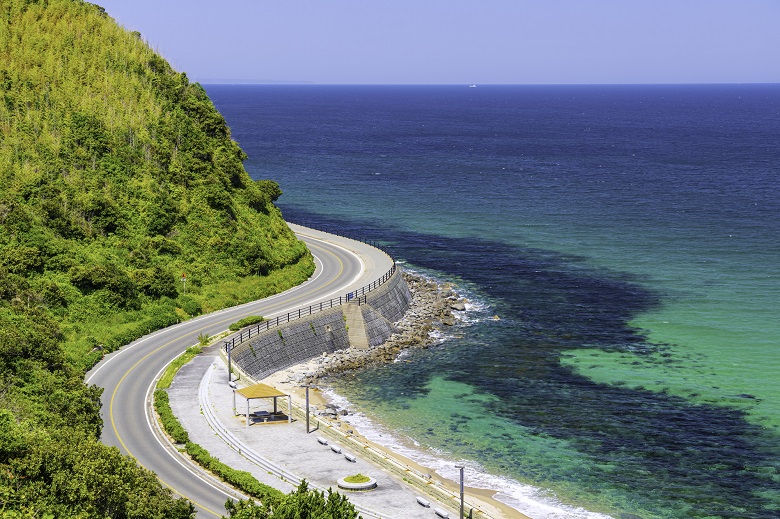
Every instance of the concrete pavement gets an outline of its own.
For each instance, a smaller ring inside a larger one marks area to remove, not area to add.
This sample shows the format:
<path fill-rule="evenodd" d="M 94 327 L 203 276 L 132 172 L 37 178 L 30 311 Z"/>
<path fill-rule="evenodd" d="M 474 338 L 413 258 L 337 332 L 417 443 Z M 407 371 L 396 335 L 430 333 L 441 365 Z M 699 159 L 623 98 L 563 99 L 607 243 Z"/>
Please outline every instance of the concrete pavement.
<path fill-rule="evenodd" d="M 260 481 L 288 493 L 296 486 L 298 478 L 305 478 L 312 485 L 322 489 L 332 488 L 346 494 L 358 508 L 363 517 L 429 519 L 437 517 L 435 510 L 448 511 L 449 517 L 458 517 L 456 512 L 401 481 L 399 476 L 368 461 L 361 451 L 320 432 L 305 433 L 305 420 L 295 420 L 291 423 L 257 424 L 246 428 L 244 415 L 233 416 L 233 391 L 227 384 L 227 369 L 222 360 L 215 353 L 200 355 L 180 370 L 169 390 L 170 403 L 174 413 L 188 432 L 192 441 L 202 446 L 213 456 L 234 468 L 250 472 Z M 337 489 L 337 479 L 358 473 L 368 475 L 376 479 L 378 487 L 372 491 L 352 492 Z M 272 410 L 273 401 L 253 401 L 252 410 Z M 318 443 L 318 437 L 326 437 L 329 443 L 341 445 L 342 454 L 337 454 L 329 446 Z M 430 502 L 430 508 L 423 507 L 416 501 L 419 496 Z M 286 401 L 279 400 L 279 410 L 286 412 Z M 239 411 L 246 402 L 239 396 L 237 402 Z M 343 454 L 354 454 L 355 462 L 349 461 Z M 268 472 L 276 472 L 280 477 Z"/>

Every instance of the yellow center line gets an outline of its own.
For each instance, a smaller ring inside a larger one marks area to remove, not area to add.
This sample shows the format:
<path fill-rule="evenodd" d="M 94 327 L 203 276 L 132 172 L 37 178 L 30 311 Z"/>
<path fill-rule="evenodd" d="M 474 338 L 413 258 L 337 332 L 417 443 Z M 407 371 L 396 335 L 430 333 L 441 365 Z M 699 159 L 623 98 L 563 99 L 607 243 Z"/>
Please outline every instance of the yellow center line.
<path fill-rule="evenodd" d="M 109 415 L 112 428 L 120 444 L 127 454 L 133 458 L 142 468 L 147 469 L 144 465 L 140 463 L 124 442 L 117 428 L 114 416 L 114 405 L 115 399 L 120 387 L 131 372 L 137 368 L 144 361 L 157 352 L 186 337 L 194 335 L 209 327 L 229 321 L 235 320 L 235 316 L 230 318 L 211 323 L 191 332 L 175 338 L 148 353 L 135 363 L 120 379 L 112 393 L 109 403 Z M 269 310 L 280 306 L 287 305 L 297 300 L 307 297 L 313 293 L 323 289 L 335 282 L 341 277 L 344 271 L 344 265 L 341 259 L 332 252 L 320 246 L 309 244 L 309 247 L 314 248 L 334 256 L 338 262 L 340 267 L 338 274 L 336 276 L 321 287 L 317 289 L 310 290 L 294 297 L 284 302 L 275 303 L 268 307 Z M 158 480 L 172 491 L 180 496 L 190 500 L 198 507 L 220 518 L 221 514 L 215 512 L 198 503 L 187 496 L 178 491 L 169 484 L 157 476 Z"/>

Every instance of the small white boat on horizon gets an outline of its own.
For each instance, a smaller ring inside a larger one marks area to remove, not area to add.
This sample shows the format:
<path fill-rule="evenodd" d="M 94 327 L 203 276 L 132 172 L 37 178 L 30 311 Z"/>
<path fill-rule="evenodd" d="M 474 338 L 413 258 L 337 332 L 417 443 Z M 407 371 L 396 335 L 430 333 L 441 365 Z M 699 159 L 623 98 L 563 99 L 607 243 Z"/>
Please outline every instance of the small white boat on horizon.
<path fill-rule="evenodd" d="M 469 85 L 469 88 L 476 88 L 477 86 L 476 84 L 473 84 Z"/>

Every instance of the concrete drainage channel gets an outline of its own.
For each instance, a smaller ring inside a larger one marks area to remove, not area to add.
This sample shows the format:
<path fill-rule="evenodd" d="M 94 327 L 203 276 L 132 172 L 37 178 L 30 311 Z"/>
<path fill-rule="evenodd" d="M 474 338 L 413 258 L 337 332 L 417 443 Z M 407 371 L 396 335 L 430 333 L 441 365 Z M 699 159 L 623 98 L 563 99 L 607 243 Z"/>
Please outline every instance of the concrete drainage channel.
<path fill-rule="evenodd" d="M 199 385 L 199 399 L 203 414 L 210 426 L 222 440 L 234 450 L 256 465 L 277 477 L 296 486 L 304 479 L 286 470 L 277 464 L 260 455 L 242 442 L 223 426 L 214 413 L 208 395 L 208 388 L 213 370 L 209 369 Z M 353 503 L 356 509 L 367 518 L 378 519 L 388 519 L 387 516 Z M 328 490 L 308 482 L 310 487 L 324 492 Z"/>

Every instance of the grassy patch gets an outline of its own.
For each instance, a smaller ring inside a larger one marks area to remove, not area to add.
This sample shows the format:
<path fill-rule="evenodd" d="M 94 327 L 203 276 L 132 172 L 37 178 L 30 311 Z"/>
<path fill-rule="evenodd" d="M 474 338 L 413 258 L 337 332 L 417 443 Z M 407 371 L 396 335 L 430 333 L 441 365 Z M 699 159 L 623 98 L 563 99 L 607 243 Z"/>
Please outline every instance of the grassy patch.
<path fill-rule="evenodd" d="M 344 481 L 348 483 L 366 483 L 370 481 L 370 477 L 358 473 L 358 474 L 350 476 L 344 478 Z"/>
<path fill-rule="evenodd" d="M 230 331 L 237 331 L 245 327 L 260 323 L 265 321 L 264 317 L 255 315 L 246 317 L 230 325 L 229 328 Z"/>
<path fill-rule="evenodd" d="M 201 346 L 193 346 L 185 350 L 185 352 L 170 363 L 157 383 L 157 389 L 165 389 L 169 388 L 175 375 L 182 366 L 186 364 L 201 352 Z"/>

